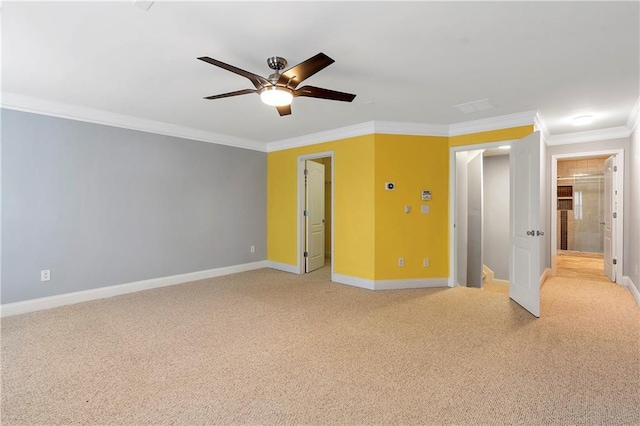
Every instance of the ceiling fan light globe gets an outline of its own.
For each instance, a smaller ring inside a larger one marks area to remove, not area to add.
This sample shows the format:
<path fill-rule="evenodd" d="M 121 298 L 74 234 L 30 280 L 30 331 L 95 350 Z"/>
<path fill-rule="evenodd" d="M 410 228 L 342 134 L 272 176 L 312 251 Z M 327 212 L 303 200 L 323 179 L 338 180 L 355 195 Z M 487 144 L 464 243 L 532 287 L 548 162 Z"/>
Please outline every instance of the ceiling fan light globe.
<path fill-rule="evenodd" d="M 283 106 L 290 105 L 293 98 L 293 94 L 288 90 L 275 87 L 265 88 L 260 94 L 262 102 L 268 105 L 273 106 Z"/>

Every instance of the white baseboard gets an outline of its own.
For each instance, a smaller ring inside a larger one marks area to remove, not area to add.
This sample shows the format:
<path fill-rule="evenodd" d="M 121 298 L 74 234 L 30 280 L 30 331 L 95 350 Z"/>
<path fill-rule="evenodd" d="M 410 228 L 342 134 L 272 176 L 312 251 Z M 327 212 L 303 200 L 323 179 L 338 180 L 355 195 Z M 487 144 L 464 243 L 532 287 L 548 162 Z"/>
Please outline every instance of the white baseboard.
<path fill-rule="evenodd" d="M 266 267 L 282 271 L 296 274 L 300 274 L 299 266 L 295 265 L 285 264 L 283 263 L 266 260 Z"/>
<path fill-rule="evenodd" d="M 226 275 L 267 267 L 267 261 L 255 262 L 188 273 L 110 286 L 70 293 L 11 303 L 0 305 L 0 317 L 4 317 L 58 307 L 97 299 L 106 298 L 141 291 Z"/>
<path fill-rule="evenodd" d="M 366 289 L 374 290 L 374 280 L 355 277 L 334 273 L 332 276 L 332 281 L 339 283 Z"/>
<path fill-rule="evenodd" d="M 638 306 L 640 307 L 640 292 L 633 282 L 629 276 L 623 276 L 623 284 L 628 288 L 635 300 Z"/>
<path fill-rule="evenodd" d="M 549 268 L 545 268 L 545 269 L 540 277 L 539 286 L 542 287 L 547 279 L 548 278 L 551 276 L 552 276 L 552 270 Z"/>
<path fill-rule="evenodd" d="M 444 287 L 448 287 L 448 277 L 443 278 L 431 278 L 409 279 L 387 280 L 378 280 L 374 281 L 374 290 L 384 290 L 407 289 L 427 288 Z"/>
<path fill-rule="evenodd" d="M 444 287 L 448 287 L 448 278 L 431 278 L 409 279 L 387 280 L 374 280 L 355 277 L 339 274 L 334 274 L 332 279 L 334 282 L 371 290 L 385 290 L 408 289 L 425 288 Z"/>

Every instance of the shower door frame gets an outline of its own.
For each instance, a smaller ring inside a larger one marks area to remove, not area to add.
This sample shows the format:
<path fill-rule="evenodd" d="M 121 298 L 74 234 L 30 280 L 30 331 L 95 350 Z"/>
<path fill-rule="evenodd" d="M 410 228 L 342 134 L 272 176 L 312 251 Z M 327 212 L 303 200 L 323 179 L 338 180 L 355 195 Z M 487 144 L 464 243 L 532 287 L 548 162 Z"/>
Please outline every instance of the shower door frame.
<path fill-rule="evenodd" d="M 624 226 L 624 149 L 611 149 L 607 150 L 574 153 L 556 154 L 551 156 L 551 174 L 550 185 L 551 201 L 550 205 L 551 209 L 550 214 L 551 218 L 551 234 L 550 238 L 551 248 L 552 274 L 557 276 L 557 225 L 557 163 L 559 159 L 577 159 L 615 155 L 617 169 L 614 190 L 614 196 L 617 203 L 617 216 L 615 224 L 615 230 L 612 234 L 614 241 L 614 256 L 616 260 L 615 271 L 616 283 L 623 284 L 622 276 L 623 274 L 624 252 L 623 236 Z"/>

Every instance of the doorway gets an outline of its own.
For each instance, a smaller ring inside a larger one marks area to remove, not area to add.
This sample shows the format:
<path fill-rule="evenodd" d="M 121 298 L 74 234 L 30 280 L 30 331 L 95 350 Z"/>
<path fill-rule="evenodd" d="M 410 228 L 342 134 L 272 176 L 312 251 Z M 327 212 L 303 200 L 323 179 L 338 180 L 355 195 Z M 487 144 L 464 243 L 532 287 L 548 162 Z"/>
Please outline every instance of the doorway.
<path fill-rule="evenodd" d="M 536 317 L 540 317 L 540 285 L 546 274 L 546 270 L 540 275 L 545 263 L 542 254 L 544 230 L 541 228 L 543 219 L 541 190 L 543 141 L 538 130 L 521 139 L 515 140 L 455 147 L 450 148 L 450 215 L 449 219 L 451 240 L 450 247 L 450 269 L 449 286 L 453 287 L 462 283 L 461 261 L 460 255 L 464 256 L 466 249 L 460 240 L 465 234 L 459 226 L 464 227 L 464 217 L 471 217 L 467 214 L 461 216 L 461 209 L 465 208 L 460 202 L 461 198 L 459 182 L 463 185 L 465 180 L 469 186 L 470 177 L 460 177 L 458 152 L 499 147 L 503 145 L 510 145 L 509 167 L 509 297 Z M 468 228 L 471 223 L 467 218 L 466 236 L 471 232 Z M 478 273 L 475 266 L 473 273 Z M 469 275 L 465 280 L 469 283 Z"/>
<path fill-rule="evenodd" d="M 604 151 L 553 155 L 551 159 L 551 181 L 552 209 L 551 213 L 552 269 L 554 275 L 601 281 L 620 282 L 622 273 L 623 248 L 622 237 L 623 225 L 623 173 L 624 155 L 623 150 Z"/>
<path fill-rule="evenodd" d="M 330 265 L 332 281 L 334 273 L 334 249 L 334 181 L 334 152 L 324 152 L 298 157 L 298 238 L 299 274 L 309 273 Z"/>
<path fill-rule="evenodd" d="M 509 144 L 498 147 L 478 150 L 460 151 L 456 153 L 456 194 L 457 199 L 456 228 L 458 248 L 456 253 L 457 273 L 457 285 L 484 289 L 501 293 L 508 293 L 510 253 L 509 227 L 510 219 L 510 177 Z"/>

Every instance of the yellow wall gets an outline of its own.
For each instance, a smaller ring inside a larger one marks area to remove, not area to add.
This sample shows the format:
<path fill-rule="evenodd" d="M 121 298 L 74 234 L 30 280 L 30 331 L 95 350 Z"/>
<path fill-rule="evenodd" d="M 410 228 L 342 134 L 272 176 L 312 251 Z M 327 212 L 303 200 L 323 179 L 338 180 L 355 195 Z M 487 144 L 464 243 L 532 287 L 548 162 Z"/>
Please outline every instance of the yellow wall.
<path fill-rule="evenodd" d="M 533 125 L 527 125 L 518 127 L 468 134 L 457 136 L 449 137 L 449 146 L 452 147 L 484 143 L 507 140 L 520 139 L 530 134 L 534 131 Z"/>
<path fill-rule="evenodd" d="M 301 155 L 334 151 L 335 220 L 333 224 L 335 237 L 334 260 L 336 273 L 360 278 L 380 280 L 391 279 L 447 277 L 449 272 L 449 226 L 448 219 L 449 193 L 449 148 L 453 147 L 521 138 L 533 132 L 533 125 L 451 137 L 405 136 L 379 134 L 363 136 L 269 153 L 267 157 L 267 247 L 269 260 L 291 265 L 297 265 L 297 157 Z M 424 189 L 432 191 L 432 201 L 421 202 L 420 192 Z M 384 184 L 387 180 L 396 183 L 396 191 L 385 191 Z M 419 207 L 424 204 L 429 205 L 430 214 L 421 214 Z M 430 267 L 421 266 L 424 257 L 430 258 Z M 404 257 L 405 267 L 397 267 L 399 257 Z M 412 206 L 409 214 L 404 213 L 404 205 Z"/>
<path fill-rule="evenodd" d="M 374 273 L 374 134 L 269 153 L 267 159 L 267 256 L 269 260 L 291 265 L 297 265 L 297 172 L 297 156 L 330 151 L 334 151 L 334 166 L 335 187 L 334 260 L 336 273 L 373 280 Z"/>
<path fill-rule="evenodd" d="M 448 137 L 438 137 L 385 135 L 377 134 L 375 142 L 375 248 L 375 280 L 393 279 L 443 277 L 448 277 L 448 193 L 449 157 Z M 432 190 L 432 200 L 422 202 L 421 197 L 421 190 Z M 394 191 L 385 190 L 384 182 L 392 181 L 397 185 Z M 429 205 L 430 213 L 422 214 L 420 210 L 421 205 Z M 405 267 L 398 267 L 398 257 L 404 257 Z M 430 260 L 430 267 L 424 267 L 422 261 L 427 256 Z M 410 213 L 405 213 L 405 205 L 410 205 Z"/>

